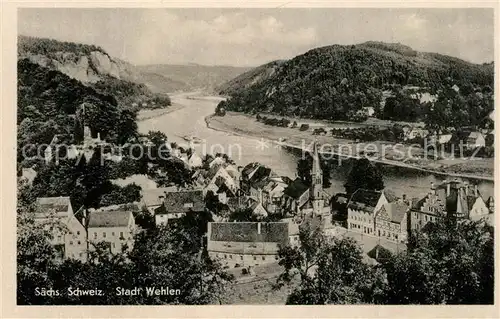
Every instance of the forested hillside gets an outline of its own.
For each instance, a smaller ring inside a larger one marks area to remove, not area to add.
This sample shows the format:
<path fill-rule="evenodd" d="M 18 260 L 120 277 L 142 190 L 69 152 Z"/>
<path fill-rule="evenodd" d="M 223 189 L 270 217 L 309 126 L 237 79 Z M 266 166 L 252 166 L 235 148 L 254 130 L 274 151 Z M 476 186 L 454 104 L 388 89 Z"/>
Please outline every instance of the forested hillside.
<path fill-rule="evenodd" d="M 275 74 L 277 68 L 286 61 L 281 60 L 277 60 L 260 66 L 250 70 L 233 79 L 218 86 L 216 89 L 217 92 L 222 95 L 231 95 L 235 94 L 239 91 L 246 89 L 255 84 L 261 82 Z"/>
<path fill-rule="evenodd" d="M 269 112 L 278 114 L 330 120 L 347 120 L 362 121 L 367 118 L 362 111 L 368 107 L 372 107 L 378 117 L 382 117 L 387 95 L 416 99 L 412 93 L 430 93 L 436 95 L 446 88 L 456 85 L 460 92 L 468 95 L 480 93 L 482 98 L 487 99 L 487 104 L 493 106 L 491 94 L 481 95 L 492 91 L 494 77 L 492 64 L 477 65 L 455 58 L 439 54 L 419 52 L 400 44 L 389 44 L 377 42 L 367 42 L 359 45 L 335 45 L 313 49 L 292 59 L 270 67 L 263 66 L 256 69 L 250 78 L 249 72 L 229 82 L 220 92 L 232 96 L 223 106 L 228 110 L 252 113 Z M 414 121 L 423 120 L 430 109 L 418 101 L 419 107 L 424 108 L 417 114 L 411 116 Z M 396 114 L 389 114 L 392 120 L 397 120 L 399 115 L 411 110 L 403 108 Z M 488 106 L 481 115 L 489 111 Z"/>
<path fill-rule="evenodd" d="M 133 65 L 119 59 L 112 57 L 101 48 L 93 45 L 64 42 L 49 39 L 18 36 L 18 59 L 28 59 L 32 62 L 44 67 L 61 72 L 72 78 L 77 80 L 103 94 L 113 96 L 121 106 L 127 107 L 132 109 L 165 107 L 171 104 L 167 94 L 158 94 L 166 91 L 157 90 L 153 93 L 146 84 L 145 75 L 141 74 Z"/>
<path fill-rule="evenodd" d="M 86 86 L 80 82 L 58 71 L 47 68 L 31 62 L 27 59 L 20 59 L 18 63 L 18 102 L 17 116 L 18 128 L 18 151 L 22 152 L 22 147 L 28 144 L 34 145 L 49 144 L 55 134 L 73 134 L 75 124 L 74 116 L 84 102 L 86 106 L 86 121 L 93 130 L 101 132 L 101 136 L 109 141 L 123 143 L 130 137 L 136 134 L 135 112 L 119 106 L 117 100 L 114 96 L 100 93 L 92 87 Z"/>
<path fill-rule="evenodd" d="M 176 81 L 170 85 L 175 88 L 175 84 L 179 85 L 179 89 L 187 91 L 194 90 L 205 90 L 209 91 L 249 70 L 250 68 L 226 66 L 211 66 L 194 64 L 182 65 L 158 64 L 154 65 L 136 66 L 141 73 L 146 74 L 153 74 L 166 78 L 173 79 Z M 184 83 L 181 87 L 180 83 Z"/>

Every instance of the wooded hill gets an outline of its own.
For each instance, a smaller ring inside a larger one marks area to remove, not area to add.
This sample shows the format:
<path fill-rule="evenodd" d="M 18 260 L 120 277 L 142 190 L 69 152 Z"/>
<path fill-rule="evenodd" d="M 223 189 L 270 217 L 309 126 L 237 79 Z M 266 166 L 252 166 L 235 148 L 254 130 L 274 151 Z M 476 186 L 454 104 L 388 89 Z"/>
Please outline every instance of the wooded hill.
<path fill-rule="evenodd" d="M 331 120 L 364 120 L 360 113 L 364 107 L 373 107 L 378 114 L 383 114 L 380 110 L 384 97 L 383 92 L 399 92 L 406 87 L 414 87 L 421 92 L 429 92 L 435 94 L 442 89 L 443 85 L 456 85 L 460 88 L 467 87 L 473 91 L 492 90 L 494 77 L 493 63 L 480 65 L 471 63 L 452 57 L 435 53 L 418 52 L 407 46 L 377 42 L 368 42 L 356 45 L 333 45 L 314 49 L 287 61 L 270 63 L 243 74 L 220 87 L 220 94 L 232 97 L 223 106 L 228 110 L 252 113 L 267 112 L 285 115 Z"/>

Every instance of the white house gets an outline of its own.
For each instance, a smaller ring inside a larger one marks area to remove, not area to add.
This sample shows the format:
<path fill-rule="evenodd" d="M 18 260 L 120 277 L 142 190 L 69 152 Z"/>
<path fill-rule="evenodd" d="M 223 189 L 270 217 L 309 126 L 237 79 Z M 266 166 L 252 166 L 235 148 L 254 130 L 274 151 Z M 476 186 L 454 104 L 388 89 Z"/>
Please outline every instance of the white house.
<path fill-rule="evenodd" d="M 355 232 L 366 234 L 374 236 L 376 234 L 375 229 L 375 215 L 380 209 L 384 205 L 395 200 L 395 196 L 387 191 L 382 192 L 362 189 L 357 189 L 352 195 L 347 204 L 348 213 L 348 217 L 347 221 L 349 230 Z"/>
<path fill-rule="evenodd" d="M 188 159 L 188 166 L 191 168 L 195 168 L 200 167 L 203 165 L 203 161 L 202 158 L 196 153 L 194 151 Z"/>
<path fill-rule="evenodd" d="M 87 226 L 89 245 L 89 250 L 94 250 L 96 244 L 103 242 L 109 247 L 109 251 L 113 254 L 120 253 L 126 245 L 127 250 L 131 251 L 134 243 L 135 223 L 132 211 L 118 210 L 116 211 L 91 211 L 89 214 L 88 226 Z"/>
<path fill-rule="evenodd" d="M 55 249 L 57 254 L 56 259 L 76 259 L 85 262 L 87 259 L 87 235 L 84 227 L 74 215 L 72 205 L 69 197 L 43 197 L 36 200 L 37 207 L 35 215 L 35 223 L 41 224 L 46 229 L 51 232 L 52 237 L 51 242 Z"/>

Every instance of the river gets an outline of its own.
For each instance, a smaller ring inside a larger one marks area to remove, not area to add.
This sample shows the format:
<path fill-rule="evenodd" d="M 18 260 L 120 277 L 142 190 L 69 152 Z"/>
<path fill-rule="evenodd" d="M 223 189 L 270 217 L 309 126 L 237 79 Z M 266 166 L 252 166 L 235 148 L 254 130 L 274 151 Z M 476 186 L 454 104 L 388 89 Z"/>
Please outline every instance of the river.
<path fill-rule="evenodd" d="M 296 164 L 299 156 L 280 147 L 259 139 L 222 132 L 211 129 L 206 126 L 205 117 L 212 114 L 217 104 L 222 99 L 218 97 L 195 97 L 189 93 L 171 95 L 172 103 L 184 106 L 167 114 L 137 122 L 140 133 L 146 133 L 153 130 L 165 133 L 171 142 L 175 142 L 181 145 L 187 143 L 182 136 L 195 136 L 203 140 L 200 144 L 194 145 L 194 149 L 200 154 L 222 152 L 231 156 L 237 164 L 243 166 L 252 162 L 259 162 L 271 168 L 278 174 L 293 178 L 296 173 Z M 428 192 L 431 182 L 437 183 L 447 178 L 443 175 L 436 175 L 404 168 L 393 167 L 385 165 L 378 165 L 383 172 L 385 186 L 400 196 L 404 194 L 410 197 L 421 197 Z M 332 185 L 328 191 L 332 194 L 344 191 L 343 185 L 350 168 L 349 162 L 345 162 L 341 165 L 332 170 L 331 179 Z M 468 181 L 478 183 L 478 188 L 485 199 L 493 195 L 493 181 Z"/>

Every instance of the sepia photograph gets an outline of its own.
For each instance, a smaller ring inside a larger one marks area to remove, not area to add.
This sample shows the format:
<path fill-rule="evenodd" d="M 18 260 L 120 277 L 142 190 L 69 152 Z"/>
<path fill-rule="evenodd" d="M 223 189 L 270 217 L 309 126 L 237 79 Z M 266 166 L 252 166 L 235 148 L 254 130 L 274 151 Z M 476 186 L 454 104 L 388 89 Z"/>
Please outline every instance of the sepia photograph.
<path fill-rule="evenodd" d="M 17 207 L 16 220 L 15 297 L 18 306 L 93 305 L 494 305 L 494 231 L 495 14 L 494 8 L 344 8 L 98 8 L 26 7 L 17 9 L 17 84 L 16 119 Z"/>

